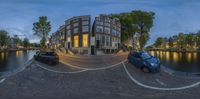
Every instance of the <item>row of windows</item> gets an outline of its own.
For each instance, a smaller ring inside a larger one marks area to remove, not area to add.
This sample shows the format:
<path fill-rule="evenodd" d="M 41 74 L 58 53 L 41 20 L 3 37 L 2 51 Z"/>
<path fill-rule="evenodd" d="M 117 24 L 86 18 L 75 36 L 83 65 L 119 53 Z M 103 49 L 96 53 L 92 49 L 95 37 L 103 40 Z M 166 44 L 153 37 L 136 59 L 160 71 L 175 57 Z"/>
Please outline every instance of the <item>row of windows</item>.
<path fill-rule="evenodd" d="M 108 17 L 96 17 L 96 20 L 101 21 L 103 20 L 107 22 L 111 22 L 111 19 Z"/>
<path fill-rule="evenodd" d="M 103 27 L 101 26 L 97 26 L 96 31 L 98 33 L 103 33 Z M 120 32 L 114 29 L 112 29 L 112 35 L 119 36 L 120 36 Z M 110 34 L 111 30 L 110 28 L 106 27 L 104 27 L 104 33 L 109 34 Z"/>
<path fill-rule="evenodd" d="M 89 26 L 82 26 L 82 32 L 89 32 Z M 79 32 L 79 28 L 77 27 L 78 28 L 74 28 L 73 31 L 74 33 L 78 33 Z M 71 31 L 72 30 L 67 30 L 67 34 L 70 35 Z"/>
<path fill-rule="evenodd" d="M 88 47 L 88 34 L 83 34 L 82 37 L 82 46 L 84 47 Z M 79 36 L 77 35 L 75 36 L 74 37 L 74 47 L 79 47 Z"/>
<path fill-rule="evenodd" d="M 103 45 L 106 47 L 109 47 L 110 45 L 110 38 L 112 41 L 112 45 L 110 46 L 114 47 L 117 47 L 119 42 L 119 39 L 114 37 L 112 37 L 112 40 L 110 36 L 101 35 L 103 36 L 101 36 L 97 34 L 96 36 L 96 40 L 101 40 Z"/>
<path fill-rule="evenodd" d="M 101 26 L 97 26 L 96 31 L 98 33 L 103 33 L 103 27 Z M 106 27 L 104 27 L 104 31 L 106 34 L 110 34 L 110 28 Z"/>
<path fill-rule="evenodd" d="M 105 21 L 104 25 L 102 21 L 96 21 L 97 26 L 98 25 L 102 25 L 110 27 L 111 26 L 110 23 L 106 22 Z"/>
<path fill-rule="evenodd" d="M 113 29 L 112 31 L 112 35 L 120 37 L 120 32 Z"/>
<path fill-rule="evenodd" d="M 85 25 L 89 25 L 89 21 L 82 21 L 82 25 L 85 26 Z M 73 24 L 73 27 L 78 27 L 79 25 L 79 23 L 77 22 Z M 69 26 L 68 24 L 67 29 L 71 29 L 72 28 L 70 24 Z"/>

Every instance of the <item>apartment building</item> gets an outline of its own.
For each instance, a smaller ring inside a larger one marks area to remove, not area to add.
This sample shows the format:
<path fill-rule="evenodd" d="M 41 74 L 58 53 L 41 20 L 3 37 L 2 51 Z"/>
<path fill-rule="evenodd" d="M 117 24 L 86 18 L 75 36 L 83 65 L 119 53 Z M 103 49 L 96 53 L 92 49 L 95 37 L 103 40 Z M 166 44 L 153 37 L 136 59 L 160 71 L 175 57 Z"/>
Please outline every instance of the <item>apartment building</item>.
<path fill-rule="evenodd" d="M 105 52 L 113 52 L 119 48 L 121 33 L 121 25 L 119 19 L 115 18 L 112 18 L 107 15 L 103 15 L 103 14 L 95 18 L 93 25 L 91 27 L 91 19 L 90 15 L 79 16 L 73 17 L 65 21 L 65 25 L 61 26 L 55 33 L 54 32 L 50 38 L 50 45 L 54 47 L 51 48 L 64 48 L 71 51 L 75 53 L 84 54 L 96 54 L 97 49 L 98 50 L 102 50 Z"/>
<path fill-rule="evenodd" d="M 90 27 L 90 23 L 91 19 L 89 15 L 84 15 L 86 16 L 77 16 L 69 19 L 65 21 L 66 29 L 66 47 L 67 49 L 71 49 L 73 52 L 78 53 L 85 54 L 89 54 L 90 52 L 90 34 L 91 36 Z"/>
<path fill-rule="evenodd" d="M 107 15 L 102 14 L 96 17 L 95 18 L 93 25 L 93 32 L 95 36 L 96 40 L 96 45 L 95 45 L 97 50 L 102 50 L 106 52 L 112 52 L 118 49 L 121 41 L 121 27 L 120 20 L 116 18 L 111 18 L 111 17 Z"/>

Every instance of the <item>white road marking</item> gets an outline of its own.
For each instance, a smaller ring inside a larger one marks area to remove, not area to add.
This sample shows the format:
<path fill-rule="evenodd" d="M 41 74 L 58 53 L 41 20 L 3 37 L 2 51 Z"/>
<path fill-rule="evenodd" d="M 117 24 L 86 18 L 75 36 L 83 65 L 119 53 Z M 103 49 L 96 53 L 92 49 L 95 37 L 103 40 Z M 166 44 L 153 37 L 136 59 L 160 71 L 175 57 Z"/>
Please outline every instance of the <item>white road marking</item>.
<path fill-rule="evenodd" d="M 71 74 L 79 73 L 84 72 L 89 70 L 84 70 L 86 69 L 77 71 L 71 72 L 63 72 L 50 69 L 47 68 L 40 65 L 41 64 L 36 63 L 36 65 L 43 69 L 45 69 L 45 70 L 57 73 L 70 74 Z"/>
<path fill-rule="evenodd" d="M 155 80 L 160 84 L 164 86 L 165 84 L 161 81 L 158 79 Z"/>
<path fill-rule="evenodd" d="M 143 87 L 146 88 L 156 90 L 170 91 L 181 90 L 190 88 L 200 85 L 200 81 L 193 84 L 181 87 L 171 88 L 167 88 L 155 87 L 143 84 L 144 83 L 141 83 L 135 79 L 134 80 L 134 76 L 133 78 L 127 69 L 126 65 L 123 63 L 125 62 L 122 63 L 127 74 L 132 81 L 138 85 Z"/>
<path fill-rule="evenodd" d="M 25 62 L 25 64 L 23 64 L 23 66 L 19 68 L 14 71 L 7 72 L 6 74 L 2 75 L 4 78 L 0 80 L 0 83 L 4 82 L 6 79 L 8 77 L 15 74 L 22 72 L 27 66 L 31 65 L 32 62 L 33 64 L 33 58 Z"/>
<path fill-rule="evenodd" d="M 99 70 L 108 69 L 119 65 L 120 64 L 121 64 L 126 61 L 128 60 L 124 60 L 120 62 L 109 66 L 98 68 L 88 68 L 77 66 L 75 66 L 63 61 L 59 61 L 66 65 L 70 66 L 71 67 L 82 69 L 89 70 Z"/>
<path fill-rule="evenodd" d="M 5 81 L 5 78 L 4 78 L 0 80 L 0 84 L 1 83 Z"/>
<path fill-rule="evenodd" d="M 40 65 L 41 64 L 36 63 L 36 65 L 46 70 L 58 73 L 63 73 L 68 74 L 79 73 L 87 71 L 89 71 L 93 70 L 91 71 L 95 70 L 99 70 L 108 69 L 119 65 L 120 64 L 121 64 L 126 61 L 128 60 L 125 60 L 116 64 L 104 67 L 100 68 L 93 68 L 95 69 L 91 68 L 86 68 L 72 65 L 62 61 L 59 61 L 66 65 L 72 67 L 79 69 L 83 69 L 79 71 L 69 72 L 63 72 L 50 69 L 47 68 Z"/>

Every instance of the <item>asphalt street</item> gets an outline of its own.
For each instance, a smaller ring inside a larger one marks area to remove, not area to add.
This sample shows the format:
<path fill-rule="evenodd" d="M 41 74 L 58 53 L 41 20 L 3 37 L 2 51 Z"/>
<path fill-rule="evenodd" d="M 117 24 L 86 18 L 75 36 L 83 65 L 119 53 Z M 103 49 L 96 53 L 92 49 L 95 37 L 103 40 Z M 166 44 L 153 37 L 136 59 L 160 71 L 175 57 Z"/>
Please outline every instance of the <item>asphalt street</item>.
<path fill-rule="evenodd" d="M 56 66 L 49 66 L 45 64 L 35 61 L 29 66 L 22 71 L 14 75 L 10 76 L 6 78 L 0 82 L 0 95 L 1 99 L 67 99 L 130 99 L 161 99 L 159 98 L 168 99 L 186 99 L 190 98 L 195 99 L 199 99 L 200 88 L 199 84 L 200 78 L 196 77 L 187 77 L 177 76 L 171 75 L 162 71 L 160 73 L 150 74 L 144 73 L 142 72 L 126 61 L 127 54 L 121 54 L 117 55 L 113 55 L 97 57 L 95 56 L 90 56 L 86 58 L 77 56 L 70 56 L 64 55 L 60 56 L 61 63 Z"/>

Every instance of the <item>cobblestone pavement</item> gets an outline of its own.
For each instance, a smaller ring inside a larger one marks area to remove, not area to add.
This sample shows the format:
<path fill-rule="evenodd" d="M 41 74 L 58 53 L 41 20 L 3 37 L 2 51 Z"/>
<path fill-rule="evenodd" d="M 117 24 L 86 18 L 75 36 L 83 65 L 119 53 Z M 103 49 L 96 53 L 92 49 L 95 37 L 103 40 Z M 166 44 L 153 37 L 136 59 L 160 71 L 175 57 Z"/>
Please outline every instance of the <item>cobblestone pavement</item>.
<path fill-rule="evenodd" d="M 72 73 L 62 73 L 65 72 L 72 72 L 81 70 L 74 67 L 68 66 L 62 63 L 57 66 L 51 67 L 44 64 L 40 63 L 34 61 L 31 65 L 21 72 L 11 76 L 1 83 L 0 84 L 0 99 L 161 99 L 159 98 L 168 99 L 186 99 L 190 98 L 195 99 L 199 99 L 200 88 L 199 84 L 191 88 L 182 90 L 169 91 L 157 90 L 146 88 L 137 84 L 131 80 L 126 71 L 124 67 L 126 67 L 131 76 L 140 82 L 151 86 L 162 87 L 179 87 L 188 85 L 197 82 L 199 78 L 174 77 L 163 72 L 156 74 L 147 74 L 140 71 L 130 64 L 126 62 L 124 64 L 119 64 L 114 67 L 106 69 L 94 70 L 84 70 L 86 71 L 70 74 Z M 59 72 L 53 72 L 57 70 Z M 163 86 L 161 82 L 165 84 Z"/>
<path fill-rule="evenodd" d="M 117 63 L 124 61 L 127 57 L 128 53 L 122 53 L 120 54 L 114 55 L 110 55 L 104 56 L 106 55 L 100 56 L 92 56 L 88 57 L 88 56 L 84 58 L 85 57 L 78 57 L 72 56 L 60 55 L 60 61 L 65 64 L 76 66 L 84 68 L 100 68 L 105 67 L 116 64 Z"/>

